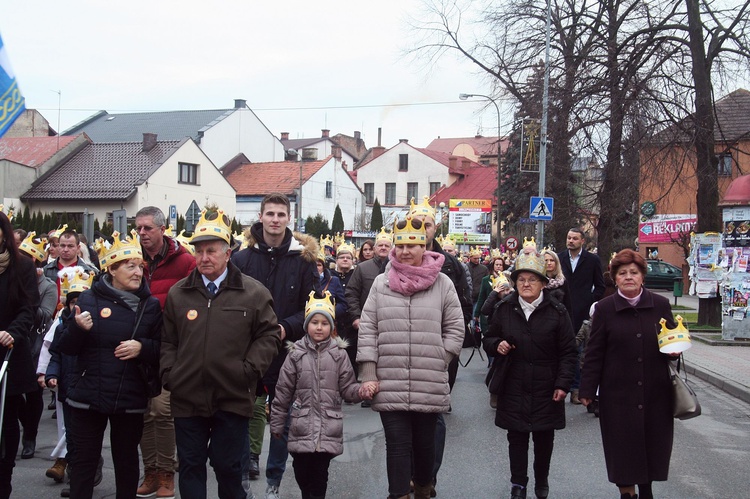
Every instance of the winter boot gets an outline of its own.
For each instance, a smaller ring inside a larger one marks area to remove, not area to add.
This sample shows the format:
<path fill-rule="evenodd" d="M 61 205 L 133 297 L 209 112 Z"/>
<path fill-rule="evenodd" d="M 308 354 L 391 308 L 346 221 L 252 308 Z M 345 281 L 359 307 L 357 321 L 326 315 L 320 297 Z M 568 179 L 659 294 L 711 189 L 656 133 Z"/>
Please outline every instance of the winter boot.
<path fill-rule="evenodd" d="M 160 471 L 158 474 L 159 482 L 159 486 L 156 492 L 156 499 L 175 499 L 174 473 L 167 471 Z"/>
<path fill-rule="evenodd" d="M 157 470 L 149 469 L 145 469 L 145 475 L 143 481 L 136 491 L 136 497 L 140 498 L 144 498 L 153 496 L 157 491 L 159 487 L 159 476 Z"/>
<path fill-rule="evenodd" d="M 433 489 L 431 484 L 424 485 L 420 485 L 415 482 L 414 485 L 414 499 L 430 499 L 430 491 Z"/>

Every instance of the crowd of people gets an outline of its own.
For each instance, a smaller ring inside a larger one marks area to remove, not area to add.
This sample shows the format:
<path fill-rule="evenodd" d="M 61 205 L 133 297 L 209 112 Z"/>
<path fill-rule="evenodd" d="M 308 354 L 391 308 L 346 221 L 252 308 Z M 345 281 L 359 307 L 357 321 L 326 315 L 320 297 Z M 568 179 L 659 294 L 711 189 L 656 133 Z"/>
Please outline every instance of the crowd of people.
<path fill-rule="evenodd" d="M 265 475 L 265 499 L 278 499 L 289 454 L 303 499 L 325 498 L 331 460 L 343 452 L 343 402 L 377 411 L 384 432 L 389 498 L 435 498 L 446 442 L 447 420 L 462 347 L 482 347 L 488 353 L 490 373 L 502 372 L 500 389 L 488 396 L 498 427 L 505 431 L 510 468 L 508 478 L 511 498 L 548 497 L 555 431 L 565 428 L 565 401 L 584 406 L 599 417 L 609 481 L 618 487 L 621 498 L 653 498 L 652 482 L 668 480 L 673 428 L 668 356 L 658 352 L 655 326 L 662 317 L 674 326 L 668 301 L 642 287 L 647 268 L 643 256 L 627 248 L 612 256 L 605 275 L 598 255 L 585 249 L 586 237 L 582 229 L 570 229 L 562 252 L 538 248 L 532 238 L 516 253 L 476 248 L 460 253 L 454 240 L 436 236 L 435 211 L 427 199 L 412 205 L 407 215 L 356 248 L 339 235 L 316 238 L 289 230 L 290 201 L 278 192 L 263 198 L 257 222 L 240 235 L 231 233 L 229 220 L 222 210 L 204 211 L 190 239 L 173 237 L 160 208 L 151 206 L 137 212 L 133 233 L 89 242 L 65 225 L 43 236 L 14 228 L 9 217 L 0 211 L 0 351 L 9 361 L 0 458 L 0 499 L 11 497 L 14 460 L 34 458 L 45 388 L 54 392 L 59 439 L 45 475 L 62 485 L 61 497 L 90 498 L 102 478 L 102 441 L 108 425 L 118 498 L 175 498 L 175 472 L 181 497 L 189 499 L 216 495 L 207 490 L 207 463 L 214 469 L 220 498 L 252 499 L 251 482 Z M 532 487 L 528 468 L 530 440 L 533 444 Z M 268 426 L 267 461 L 259 462 Z"/>

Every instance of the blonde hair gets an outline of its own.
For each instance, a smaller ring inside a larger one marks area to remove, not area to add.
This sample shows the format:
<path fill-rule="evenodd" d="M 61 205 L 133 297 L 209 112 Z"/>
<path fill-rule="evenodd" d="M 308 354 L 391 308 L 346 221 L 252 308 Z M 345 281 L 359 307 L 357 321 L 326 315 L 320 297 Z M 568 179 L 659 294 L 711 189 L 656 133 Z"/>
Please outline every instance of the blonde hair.
<path fill-rule="evenodd" d="M 558 255 L 554 252 L 550 250 L 544 250 L 540 253 L 543 259 L 546 255 L 550 255 L 554 259 L 556 266 L 555 271 L 555 275 L 547 276 L 556 279 L 564 278 L 564 275 Z M 545 271 L 546 274 L 546 268 Z"/>

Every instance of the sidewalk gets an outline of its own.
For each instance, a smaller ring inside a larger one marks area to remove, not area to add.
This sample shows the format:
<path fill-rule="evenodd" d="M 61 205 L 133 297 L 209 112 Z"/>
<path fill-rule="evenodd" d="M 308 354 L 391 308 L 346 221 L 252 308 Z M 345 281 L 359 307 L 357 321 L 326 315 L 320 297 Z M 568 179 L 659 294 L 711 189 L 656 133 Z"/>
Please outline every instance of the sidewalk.
<path fill-rule="evenodd" d="M 740 345 L 734 346 L 713 346 L 694 339 L 691 348 L 684 354 L 687 372 L 710 383 L 729 394 L 746 402 L 750 403 L 750 347 Z M 684 312 L 697 312 L 698 304 L 697 297 L 687 295 L 677 299 L 678 305 L 690 307 L 690 310 L 680 311 L 674 311 L 675 315 Z M 656 291 L 670 300 L 670 303 L 674 304 L 674 298 L 671 292 Z"/>

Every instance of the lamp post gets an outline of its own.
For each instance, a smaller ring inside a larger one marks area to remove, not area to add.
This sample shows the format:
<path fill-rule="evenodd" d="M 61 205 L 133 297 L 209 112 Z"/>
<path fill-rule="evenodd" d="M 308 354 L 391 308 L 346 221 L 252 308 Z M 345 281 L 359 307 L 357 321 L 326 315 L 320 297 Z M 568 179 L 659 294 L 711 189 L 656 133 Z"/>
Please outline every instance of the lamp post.
<path fill-rule="evenodd" d="M 444 223 L 444 218 L 445 202 L 440 202 L 438 206 L 439 206 L 441 216 L 440 219 L 440 236 L 443 237 L 444 235 L 444 231 L 443 227 Z"/>
<path fill-rule="evenodd" d="M 495 106 L 497 113 L 497 131 L 498 129 L 497 142 L 497 193 L 496 228 L 496 235 L 497 239 L 496 248 L 500 247 L 501 228 L 500 207 L 501 177 L 501 147 L 500 134 L 501 122 L 499 106 L 495 100 L 490 96 L 479 94 L 468 94 L 462 93 L 458 95 L 460 100 L 466 100 L 473 97 L 483 98 L 491 102 Z"/>

